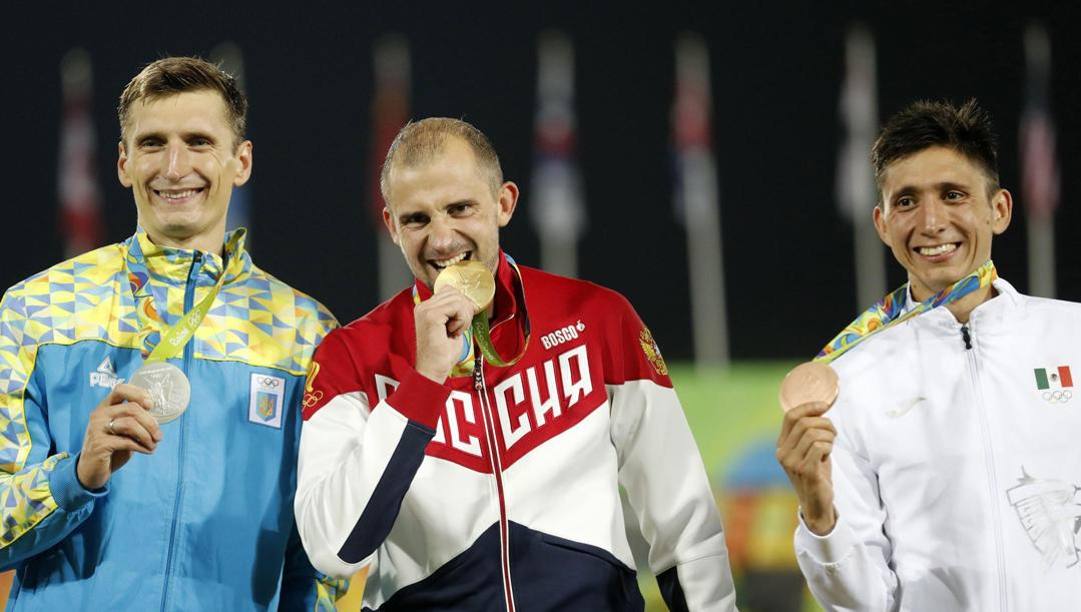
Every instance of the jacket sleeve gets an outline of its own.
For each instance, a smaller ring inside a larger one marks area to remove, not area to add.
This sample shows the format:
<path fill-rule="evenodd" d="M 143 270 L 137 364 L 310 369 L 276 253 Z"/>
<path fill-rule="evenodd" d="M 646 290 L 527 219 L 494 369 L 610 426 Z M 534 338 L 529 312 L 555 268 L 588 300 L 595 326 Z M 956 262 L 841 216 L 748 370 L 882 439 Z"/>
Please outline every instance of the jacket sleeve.
<path fill-rule="evenodd" d="M 607 385 L 611 403 L 611 436 L 619 458 L 619 480 L 637 517 L 643 535 L 650 546 L 649 565 L 656 576 L 664 599 L 671 610 L 735 610 L 735 592 L 722 525 L 701 458 L 656 343 L 629 304 L 623 300 L 623 313 L 616 351 L 609 356 Z"/>
<path fill-rule="evenodd" d="M 0 302 L 0 500 L 0 567 L 12 567 L 63 539 L 90 515 L 96 498 L 107 494 L 107 487 L 94 491 L 86 490 L 76 479 L 77 457 L 64 453 L 49 454 L 52 444 L 47 423 L 48 402 L 46 381 L 47 373 L 35 368 L 39 338 L 34 334 L 41 324 L 29 320 L 24 298 L 17 291 L 9 291 Z"/>
<path fill-rule="evenodd" d="M 379 545 L 386 539 L 397 517 L 403 499 L 424 457 L 425 448 L 434 436 L 439 416 L 451 390 L 412 371 L 373 409 L 364 390 L 375 384 L 362 385 L 363 370 L 339 332 L 331 333 L 317 351 L 306 387 L 304 421 L 301 438 L 295 511 L 301 539 L 314 567 L 333 577 L 348 577 L 370 564 Z"/>
<path fill-rule="evenodd" d="M 886 514 L 879 497 L 877 478 L 868 461 L 848 446 L 844 424 L 833 418 L 839 432 L 831 455 L 837 523 L 829 534 L 822 536 L 813 535 L 800 518 L 794 542 L 798 563 L 812 593 L 821 605 L 828 611 L 857 610 L 864 611 L 892 610 L 896 601 L 899 580 L 887 564 L 892 555 L 892 546 L 884 531 Z"/>

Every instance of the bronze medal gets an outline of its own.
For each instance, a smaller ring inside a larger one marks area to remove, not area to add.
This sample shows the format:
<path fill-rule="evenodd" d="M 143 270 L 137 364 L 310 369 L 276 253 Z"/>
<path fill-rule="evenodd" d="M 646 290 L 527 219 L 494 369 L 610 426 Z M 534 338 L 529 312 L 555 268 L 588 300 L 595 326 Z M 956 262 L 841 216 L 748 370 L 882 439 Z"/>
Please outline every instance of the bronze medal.
<path fill-rule="evenodd" d="M 779 400 L 783 411 L 787 412 L 800 405 L 811 402 L 824 402 L 831 405 L 839 393 L 839 380 L 835 371 L 828 365 L 818 362 L 807 362 L 796 367 L 787 374 L 780 385 Z"/>
<path fill-rule="evenodd" d="M 436 279 L 433 288 L 433 292 L 438 292 L 441 286 L 448 285 L 455 288 L 471 300 L 476 306 L 476 312 L 483 312 L 491 305 L 495 294 L 495 284 L 493 275 L 482 262 L 474 260 L 466 260 L 454 264 L 444 269 Z"/>

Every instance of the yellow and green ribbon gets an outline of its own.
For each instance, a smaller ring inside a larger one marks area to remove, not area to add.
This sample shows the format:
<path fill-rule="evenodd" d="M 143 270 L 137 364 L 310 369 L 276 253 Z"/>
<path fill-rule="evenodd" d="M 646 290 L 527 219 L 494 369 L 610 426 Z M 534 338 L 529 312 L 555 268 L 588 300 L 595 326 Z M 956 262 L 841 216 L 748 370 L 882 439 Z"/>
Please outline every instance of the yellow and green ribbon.
<path fill-rule="evenodd" d="M 224 261 L 218 281 L 207 295 L 163 334 L 162 339 L 146 359 L 145 363 L 161 362 L 179 356 L 187 343 L 191 339 L 211 308 L 224 283 L 227 267 Z M 243 234 L 239 232 L 234 236 L 225 250 L 226 254 L 234 251 L 236 246 Z"/>

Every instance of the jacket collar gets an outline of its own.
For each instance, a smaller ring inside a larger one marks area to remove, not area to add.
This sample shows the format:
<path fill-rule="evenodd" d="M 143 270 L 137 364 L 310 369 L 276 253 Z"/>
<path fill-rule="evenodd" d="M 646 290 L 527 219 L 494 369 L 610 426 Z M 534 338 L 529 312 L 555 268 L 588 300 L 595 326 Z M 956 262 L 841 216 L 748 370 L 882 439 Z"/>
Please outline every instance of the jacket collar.
<path fill-rule="evenodd" d="M 224 271 L 226 284 L 250 274 L 252 265 L 250 256 L 244 247 L 247 231 L 243 228 L 229 232 L 225 238 L 224 258 L 219 254 L 179 248 L 160 246 L 152 242 L 143 228 L 137 228 L 137 232 L 123 243 L 126 248 L 126 263 L 129 281 L 133 294 L 137 297 L 147 296 L 150 282 L 171 286 L 184 286 L 197 252 L 202 262 L 199 272 L 200 278 L 215 283 Z"/>
<path fill-rule="evenodd" d="M 975 307 L 970 315 L 969 326 L 975 326 L 992 325 L 1012 316 L 1024 306 L 1023 296 L 1009 283 L 1004 279 L 998 278 L 992 282 L 996 295 Z M 939 307 L 916 318 L 915 320 L 925 319 L 929 323 L 954 330 L 962 325 L 946 307 Z M 910 306 L 906 303 L 906 310 Z"/>

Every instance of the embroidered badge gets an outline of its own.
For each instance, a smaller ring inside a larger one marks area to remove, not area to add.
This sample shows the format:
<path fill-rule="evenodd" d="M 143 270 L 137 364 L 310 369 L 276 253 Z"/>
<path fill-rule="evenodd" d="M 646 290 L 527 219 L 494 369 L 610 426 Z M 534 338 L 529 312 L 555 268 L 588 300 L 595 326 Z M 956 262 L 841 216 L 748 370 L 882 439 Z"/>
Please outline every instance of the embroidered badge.
<path fill-rule="evenodd" d="M 643 351 L 647 359 L 653 367 L 660 375 L 664 376 L 668 375 L 668 369 L 660 351 L 659 347 L 648 328 L 643 327 L 639 339 Z"/>
<path fill-rule="evenodd" d="M 1042 480 L 1031 477 L 1022 466 L 1022 476 L 1018 485 L 1007 490 L 1006 494 L 1030 540 L 1041 556 L 1045 570 L 1059 563 L 1068 568 L 1078 565 L 1081 560 L 1081 487 L 1070 483 L 1054 480 Z"/>
<path fill-rule="evenodd" d="M 1062 365 L 1055 367 L 1035 368 L 1034 373 L 1036 388 L 1043 400 L 1052 403 L 1066 403 L 1072 399 L 1072 390 L 1073 386 L 1071 368 L 1067 365 Z"/>
<path fill-rule="evenodd" d="M 281 428 L 282 411 L 285 386 L 285 380 L 280 377 L 259 373 L 251 373 L 249 412 L 248 417 L 250 422 L 277 428 Z"/>
<path fill-rule="evenodd" d="M 322 399 L 324 394 L 321 390 L 315 390 L 313 387 L 314 382 L 320 371 L 320 365 L 317 361 L 313 360 L 307 377 L 305 383 L 305 393 L 303 399 L 303 408 L 312 408 Z"/>

